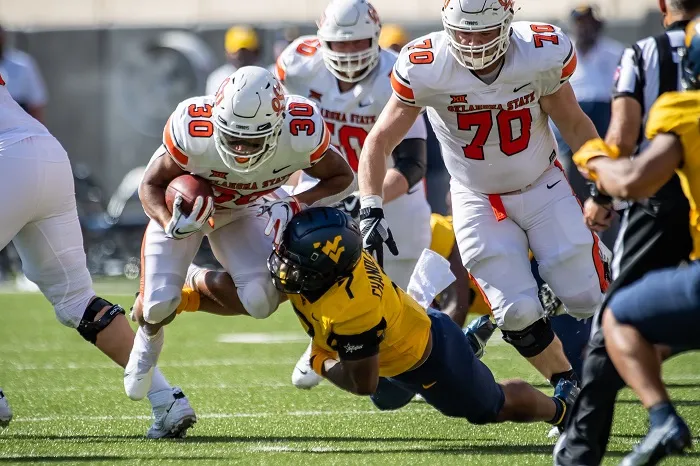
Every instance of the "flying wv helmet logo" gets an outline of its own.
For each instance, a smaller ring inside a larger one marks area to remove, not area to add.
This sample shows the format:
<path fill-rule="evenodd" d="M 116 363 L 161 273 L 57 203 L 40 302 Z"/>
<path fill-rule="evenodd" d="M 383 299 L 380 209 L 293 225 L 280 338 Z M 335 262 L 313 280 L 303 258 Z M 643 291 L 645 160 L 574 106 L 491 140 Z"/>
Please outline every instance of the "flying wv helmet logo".
<path fill-rule="evenodd" d="M 340 246 L 341 239 L 342 239 L 341 235 L 337 235 L 332 242 L 327 240 L 321 251 L 329 257 L 334 263 L 338 263 L 342 253 L 344 252 L 345 248 L 344 246 Z M 322 243 L 318 242 L 314 244 L 314 248 L 320 248 Z"/>
<path fill-rule="evenodd" d="M 276 114 L 278 116 L 283 112 L 284 108 L 284 104 L 285 100 L 284 95 L 279 84 L 277 84 L 273 87 L 274 95 L 271 105 L 273 110 Z"/>

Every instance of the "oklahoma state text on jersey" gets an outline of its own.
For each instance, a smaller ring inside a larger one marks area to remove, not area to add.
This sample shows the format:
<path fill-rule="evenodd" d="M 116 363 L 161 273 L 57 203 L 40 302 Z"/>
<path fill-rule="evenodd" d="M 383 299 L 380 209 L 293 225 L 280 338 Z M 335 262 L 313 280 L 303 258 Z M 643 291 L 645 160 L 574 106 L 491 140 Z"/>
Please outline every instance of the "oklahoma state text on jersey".
<path fill-rule="evenodd" d="M 492 84 L 485 84 L 471 71 L 460 64 L 451 54 L 448 39 L 444 31 L 432 33 L 417 39 L 403 48 L 392 72 L 391 83 L 395 96 L 408 105 L 428 107 L 428 116 L 441 146 L 446 166 L 451 176 L 465 186 L 482 193 L 497 194 L 522 189 L 535 181 L 550 165 L 556 154 L 556 143 L 548 124 L 548 118 L 539 105 L 540 97 L 554 93 L 571 77 L 576 67 L 575 50 L 569 39 L 560 29 L 550 25 L 526 22 L 514 22 L 512 28 L 510 42 L 500 74 Z"/>

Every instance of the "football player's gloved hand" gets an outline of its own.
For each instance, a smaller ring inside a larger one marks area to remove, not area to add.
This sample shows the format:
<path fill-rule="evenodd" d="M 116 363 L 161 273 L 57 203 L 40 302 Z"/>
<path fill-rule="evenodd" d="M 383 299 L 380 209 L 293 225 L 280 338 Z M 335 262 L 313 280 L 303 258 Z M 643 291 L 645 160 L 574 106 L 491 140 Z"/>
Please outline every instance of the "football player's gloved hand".
<path fill-rule="evenodd" d="M 358 220 L 360 212 L 360 202 L 359 193 L 353 193 L 341 201 L 337 203 L 332 206 L 348 214 L 354 220 Z"/>
<path fill-rule="evenodd" d="M 282 240 L 282 236 L 287 224 L 295 214 L 302 210 L 302 206 L 293 195 L 285 198 L 274 201 L 261 207 L 258 212 L 258 216 L 268 213 L 269 219 L 264 232 L 268 236 L 274 233 L 273 240 L 276 246 L 280 244 Z"/>
<path fill-rule="evenodd" d="M 171 219 L 165 228 L 166 237 L 174 239 L 183 239 L 199 231 L 214 213 L 214 201 L 212 197 L 206 197 L 198 196 L 195 201 L 191 212 L 188 216 L 181 211 L 182 200 L 182 195 L 178 193 L 173 203 L 173 210 Z"/>
<path fill-rule="evenodd" d="M 595 181 L 597 176 L 594 170 L 590 170 L 588 166 L 588 162 L 593 159 L 601 156 L 613 158 L 619 157 L 619 148 L 615 146 L 611 146 L 607 144 L 600 138 L 587 141 L 573 156 L 572 159 L 584 177 L 591 180 Z"/>
<path fill-rule="evenodd" d="M 379 207 L 368 206 L 360 208 L 360 227 L 363 240 L 363 247 L 368 253 L 376 255 L 379 265 L 383 267 L 383 244 L 385 243 L 394 256 L 398 255 L 398 249 L 392 234 L 384 217 L 383 208 Z"/>

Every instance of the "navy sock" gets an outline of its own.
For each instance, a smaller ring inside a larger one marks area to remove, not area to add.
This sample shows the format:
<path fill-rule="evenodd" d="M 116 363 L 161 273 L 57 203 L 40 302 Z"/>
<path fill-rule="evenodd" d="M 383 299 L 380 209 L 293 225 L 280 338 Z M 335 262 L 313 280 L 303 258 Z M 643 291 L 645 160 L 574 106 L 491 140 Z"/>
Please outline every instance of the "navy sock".
<path fill-rule="evenodd" d="M 661 425 L 667 420 L 669 416 L 676 415 L 675 409 L 670 401 L 665 401 L 656 404 L 648 409 L 649 416 L 651 427 L 656 427 Z"/>

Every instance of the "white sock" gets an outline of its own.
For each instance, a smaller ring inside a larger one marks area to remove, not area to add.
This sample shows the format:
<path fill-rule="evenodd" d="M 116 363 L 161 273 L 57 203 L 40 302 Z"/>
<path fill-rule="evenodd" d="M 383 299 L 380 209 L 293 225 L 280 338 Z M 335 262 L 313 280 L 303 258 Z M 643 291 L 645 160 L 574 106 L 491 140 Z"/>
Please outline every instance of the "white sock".
<path fill-rule="evenodd" d="M 136 352 L 137 354 L 144 355 L 152 355 L 150 354 L 160 355 L 164 341 L 164 329 L 161 327 L 155 335 L 149 336 L 142 327 L 139 327 L 136 333 L 132 350 L 132 353 Z"/>
<path fill-rule="evenodd" d="M 151 388 L 147 395 L 152 407 L 156 407 L 165 405 L 171 403 L 173 399 L 172 388 L 158 368 L 157 366 L 154 370 Z"/>
<path fill-rule="evenodd" d="M 196 279 L 200 273 L 206 272 L 206 270 L 192 263 L 188 268 L 185 281 L 185 285 L 194 290 L 197 290 L 196 283 Z"/>

